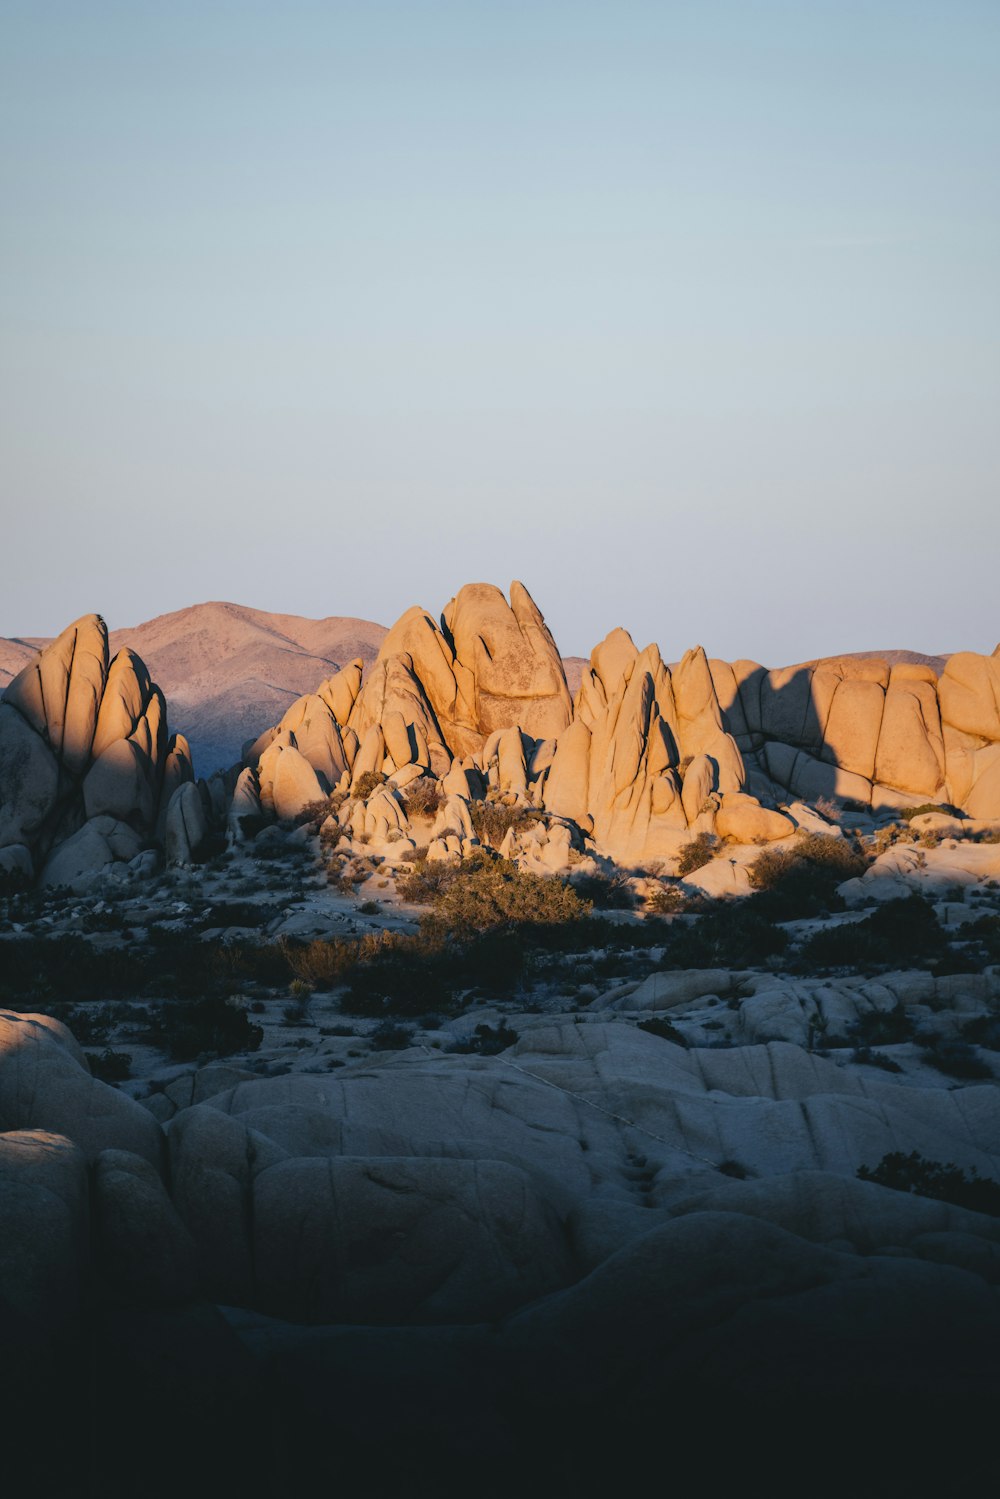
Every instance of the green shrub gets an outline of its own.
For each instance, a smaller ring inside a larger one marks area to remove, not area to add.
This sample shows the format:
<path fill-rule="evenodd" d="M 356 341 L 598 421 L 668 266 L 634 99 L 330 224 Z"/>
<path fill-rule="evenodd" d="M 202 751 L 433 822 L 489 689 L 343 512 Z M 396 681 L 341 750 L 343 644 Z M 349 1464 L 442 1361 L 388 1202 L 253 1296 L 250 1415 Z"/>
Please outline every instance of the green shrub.
<path fill-rule="evenodd" d="M 927 1160 L 914 1151 L 908 1155 L 902 1152 L 892 1152 L 883 1157 L 875 1168 L 860 1166 L 856 1175 L 861 1179 L 897 1190 L 946 1202 L 974 1211 L 1000 1217 L 1000 1184 L 989 1178 L 980 1177 L 975 1168 L 966 1173 L 952 1163 L 943 1163 Z"/>
<path fill-rule="evenodd" d="M 571 886 L 582 899 L 588 901 L 597 909 L 632 909 L 635 905 L 635 898 L 629 878 L 623 871 L 615 871 L 612 875 L 598 872 L 574 875 L 571 880 Z"/>
<path fill-rule="evenodd" d="M 890 1073 L 900 1074 L 903 1070 L 899 1063 L 881 1052 L 874 1050 L 869 1046 L 863 1045 L 855 1048 L 852 1060 L 856 1063 L 874 1066 Z"/>
<path fill-rule="evenodd" d="M 263 1038 L 263 1028 L 251 1023 L 247 1012 L 242 1005 L 230 1003 L 220 996 L 211 996 L 190 1004 L 175 1004 L 165 1007 L 152 1029 L 150 1038 L 165 1047 L 172 1058 L 178 1061 L 193 1060 L 203 1055 L 226 1056 L 237 1052 L 258 1050 Z"/>
<path fill-rule="evenodd" d="M 947 950 L 947 939 L 932 905 L 915 893 L 909 897 L 886 902 L 862 922 L 844 924 L 817 932 L 803 944 L 796 957 L 796 967 L 803 971 L 815 968 L 831 968 L 908 967 L 925 965 L 941 959 Z"/>
<path fill-rule="evenodd" d="M 662 883 L 646 897 L 645 910 L 652 915 L 663 916 L 678 914 L 684 908 L 685 898 L 683 893 L 676 885 Z"/>

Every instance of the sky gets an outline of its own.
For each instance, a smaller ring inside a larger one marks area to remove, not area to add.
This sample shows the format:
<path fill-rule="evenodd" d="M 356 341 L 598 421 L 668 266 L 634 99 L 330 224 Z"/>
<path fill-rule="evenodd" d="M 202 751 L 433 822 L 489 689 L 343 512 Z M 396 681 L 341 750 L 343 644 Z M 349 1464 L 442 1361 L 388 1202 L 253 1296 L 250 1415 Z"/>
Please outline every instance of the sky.
<path fill-rule="evenodd" d="M 464 581 L 525 582 L 566 654 L 584 654 L 616 624 L 673 659 L 697 642 L 715 656 L 781 663 L 858 649 L 992 650 L 1000 638 L 1000 7 L 995 0 L 567 0 L 170 0 L 0 0 L 0 635 L 47 635 L 92 609 L 117 628 L 212 598 L 309 616 L 354 615 L 388 624 L 413 602 L 438 612 Z"/>

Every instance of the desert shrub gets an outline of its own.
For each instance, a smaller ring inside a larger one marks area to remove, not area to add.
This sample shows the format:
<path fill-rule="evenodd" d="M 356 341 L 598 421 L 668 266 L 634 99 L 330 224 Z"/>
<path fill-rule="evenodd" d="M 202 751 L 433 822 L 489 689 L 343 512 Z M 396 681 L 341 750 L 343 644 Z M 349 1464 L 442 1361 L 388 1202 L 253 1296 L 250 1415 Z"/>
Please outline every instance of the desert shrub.
<path fill-rule="evenodd" d="M 414 1033 L 412 1027 L 392 1020 L 384 1020 L 376 1028 L 371 1037 L 371 1045 L 374 1050 L 400 1050 L 408 1048 L 412 1045 Z"/>
<path fill-rule="evenodd" d="M 842 810 L 835 801 L 830 798 L 821 796 L 814 802 L 814 808 L 818 815 L 833 824 L 839 824 L 842 816 Z"/>
<path fill-rule="evenodd" d="M 378 787 L 386 782 L 386 777 L 382 772 L 370 771 L 362 774 L 352 787 L 352 796 L 359 800 L 367 800 Z"/>
<path fill-rule="evenodd" d="M 648 913 L 658 916 L 676 915 L 684 907 L 685 901 L 684 895 L 678 886 L 662 883 L 646 897 L 645 908 Z"/>
<path fill-rule="evenodd" d="M 979 1045 L 991 1050 L 1000 1051 L 1000 1015 L 995 1014 L 977 1016 L 962 1026 L 962 1037 L 967 1042 Z"/>
<path fill-rule="evenodd" d="M 532 809 L 519 806 L 510 806 L 494 801 L 473 801 L 470 805 L 470 814 L 474 832 L 479 841 L 497 847 L 511 828 L 524 827 L 541 819 L 541 814 Z"/>
<path fill-rule="evenodd" d="M 688 1043 L 685 1037 L 670 1021 L 657 1016 L 654 1016 L 639 1022 L 637 1028 L 682 1047 L 687 1047 Z"/>
<path fill-rule="evenodd" d="M 716 1169 L 724 1175 L 737 1180 L 743 1180 L 753 1175 L 750 1169 L 741 1162 L 730 1157 L 719 1163 Z"/>
<path fill-rule="evenodd" d="M 796 966 L 800 969 L 841 967 L 852 968 L 925 966 L 942 958 L 947 949 L 947 939 L 932 905 L 915 893 L 909 897 L 886 902 L 861 922 L 844 924 L 817 932 L 802 945 L 796 957 Z"/>
<path fill-rule="evenodd" d="M 253 856 L 256 860 L 271 863 L 301 864 L 313 856 L 303 843 L 283 838 L 268 838 L 255 841 L 253 848 Z"/>
<path fill-rule="evenodd" d="M 924 1060 L 943 1074 L 962 1080 L 988 1080 L 993 1078 L 992 1068 L 978 1054 L 975 1046 L 966 1040 L 952 1039 L 932 1039 L 922 1052 Z"/>
<path fill-rule="evenodd" d="M 405 901 L 416 904 L 432 904 L 444 890 L 454 877 L 456 871 L 439 861 L 428 861 L 424 859 L 408 874 L 398 877 L 396 883 L 397 892 Z"/>
<path fill-rule="evenodd" d="M 865 1044 L 855 1048 L 852 1059 L 856 1063 L 874 1066 L 890 1073 L 902 1073 L 903 1069 L 897 1062 L 883 1053 L 875 1050 Z"/>
<path fill-rule="evenodd" d="M 762 893 L 757 897 L 758 906 L 774 920 L 795 920 L 842 908 L 843 902 L 836 892 L 838 884 L 863 873 L 866 866 L 864 858 L 846 839 L 820 834 L 804 834 L 791 849 L 764 849 L 747 871 L 753 889 Z"/>
<path fill-rule="evenodd" d="M 192 1060 L 203 1055 L 227 1056 L 237 1052 L 258 1050 L 263 1038 L 263 1028 L 252 1023 L 242 1004 L 230 1002 L 217 994 L 188 1004 L 172 1004 L 164 1008 L 151 1029 L 150 1039 L 165 1047 L 172 1059 L 179 1061 Z"/>
<path fill-rule="evenodd" d="M 409 817 L 420 816 L 431 817 L 437 812 L 442 802 L 442 798 L 439 783 L 434 777 L 423 776 L 408 785 L 403 792 Z"/>
<path fill-rule="evenodd" d="M 249 901 L 226 901 L 212 906 L 206 909 L 201 920 L 206 926 L 227 928 L 232 927 L 261 927 L 273 919 L 280 909 L 276 906 L 257 903 Z"/>
<path fill-rule="evenodd" d="M 874 1045 L 900 1044 L 911 1039 L 915 1032 L 914 1020 L 901 1002 L 897 1002 L 893 1008 L 887 1011 L 871 1010 L 862 1013 L 849 1025 L 849 1035 L 859 1048 L 866 1049 Z"/>
<path fill-rule="evenodd" d="M 694 872 L 709 863 L 714 858 L 718 845 L 718 837 L 704 830 L 680 849 L 677 868 L 678 873 L 681 877 Z"/>
<path fill-rule="evenodd" d="M 300 810 L 298 814 L 287 823 L 288 826 L 299 827 L 309 824 L 317 824 L 326 818 L 331 811 L 329 798 L 324 798 L 308 804 Z"/>
<path fill-rule="evenodd" d="M 582 899 L 590 902 L 596 909 L 632 909 L 636 903 L 629 878 L 622 870 L 607 874 L 597 871 L 572 876 L 571 886 Z"/>
<path fill-rule="evenodd" d="M 894 1152 L 885 1155 L 875 1168 L 860 1166 L 856 1175 L 861 1179 L 901 1191 L 942 1201 L 974 1211 L 1000 1217 L 1000 1183 L 980 1176 L 974 1167 L 966 1173 L 954 1164 L 927 1160 L 914 1151 L 909 1154 Z"/>
<path fill-rule="evenodd" d="M 918 816 L 930 813 L 938 813 L 950 816 L 959 815 L 958 810 L 953 806 L 946 804 L 925 803 L 916 806 L 900 809 L 898 814 L 901 819 L 907 823 Z"/>
<path fill-rule="evenodd" d="M 487 1056 L 496 1055 L 516 1044 L 519 1038 L 517 1032 L 503 1022 L 494 1027 L 485 1023 L 478 1024 L 473 1035 L 456 1043 L 451 1049 L 455 1054 L 478 1054 Z"/>
<path fill-rule="evenodd" d="M 92 1075 L 105 1083 L 113 1084 L 127 1080 L 131 1076 L 132 1054 L 117 1051 L 109 1047 L 98 1056 L 92 1056 L 88 1058 Z"/>
<path fill-rule="evenodd" d="M 371 916 L 377 915 L 380 911 L 380 907 L 378 902 L 374 900 L 367 900 L 359 906 L 360 914 Z"/>
<path fill-rule="evenodd" d="M 787 933 L 756 908 L 756 901 L 738 901 L 714 902 L 695 920 L 672 923 L 664 937 L 664 966 L 678 968 L 713 967 L 745 967 L 757 965 L 784 952 L 789 942 Z"/>
<path fill-rule="evenodd" d="M 479 852 L 449 872 L 454 876 L 444 883 L 435 899 L 433 913 L 425 921 L 462 935 L 505 925 L 547 925 L 571 922 L 590 913 L 591 905 L 560 879 L 522 872 L 513 862 Z"/>

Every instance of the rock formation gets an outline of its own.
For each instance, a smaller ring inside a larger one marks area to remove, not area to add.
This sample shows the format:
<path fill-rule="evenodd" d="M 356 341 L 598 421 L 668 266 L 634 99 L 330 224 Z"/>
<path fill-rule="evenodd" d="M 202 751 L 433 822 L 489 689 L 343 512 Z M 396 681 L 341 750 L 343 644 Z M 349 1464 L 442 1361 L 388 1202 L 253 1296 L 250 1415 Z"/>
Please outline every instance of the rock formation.
<path fill-rule="evenodd" d="M 0 706 L 0 870 L 28 877 L 37 873 L 45 884 L 80 887 L 105 872 L 135 865 L 152 843 L 159 817 L 177 788 L 193 778 L 185 740 L 168 735 L 165 701 L 137 655 L 125 648 L 109 661 L 107 626 L 98 615 L 87 615 L 71 625 L 9 683 Z"/>

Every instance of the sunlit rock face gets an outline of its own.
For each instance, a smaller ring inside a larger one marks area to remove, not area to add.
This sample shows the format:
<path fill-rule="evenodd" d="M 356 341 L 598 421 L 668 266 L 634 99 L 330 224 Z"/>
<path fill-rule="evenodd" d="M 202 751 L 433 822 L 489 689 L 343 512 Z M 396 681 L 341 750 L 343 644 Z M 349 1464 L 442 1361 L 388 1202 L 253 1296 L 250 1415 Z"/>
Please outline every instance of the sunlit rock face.
<path fill-rule="evenodd" d="M 352 713 L 351 726 L 359 733 L 393 709 L 401 710 L 408 722 L 419 722 L 429 743 L 439 743 L 456 757 L 476 753 L 493 732 L 515 725 L 534 738 L 554 737 L 570 723 L 572 706 L 559 652 L 541 614 L 524 585 L 512 583 L 509 604 L 497 587 L 483 583 L 466 585 L 446 607 L 439 626 L 420 608 L 409 609 L 390 631 Z"/>
<path fill-rule="evenodd" d="M 625 629 L 614 629 L 593 651 L 571 703 L 559 650 L 526 588 L 514 582 L 508 599 L 492 584 L 466 584 L 436 620 L 422 607 L 409 608 L 391 628 L 363 684 L 360 659 L 290 706 L 281 722 L 245 748 L 240 818 L 252 817 L 256 799 L 264 816 L 293 817 L 317 797 L 387 777 L 392 797 L 421 775 L 437 778 L 453 803 L 433 856 L 454 858 L 472 835 L 456 803 L 501 798 L 542 811 L 550 823 L 531 832 L 529 848 L 507 850 L 554 871 L 564 866 L 547 837 L 564 841 L 566 823 L 592 838 L 595 851 L 624 864 L 674 860 L 699 835 L 743 846 L 778 841 L 796 830 L 783 803 L 849 802 L 877 810 L 947 802 L 982 820 L 1000 816 L 1000 658 L 964 654 L 950 658 L 942 675 L 921 661 L 838 658 L 773 671 L 749 661 L 710 661 L 698 646 L 671 669 L 653 644 L 640 651 Z M 739 879 L 729 893 L 746 893 Z"/>
<path fill-rule="evenodd" d="M 1000 817 L 1000 658 L 965 652 L 950 657 L 940 676 L 927 665 L 846 658 L 770 671 L 750 661 L 709 663 L 724 718 L 751 771 L 807 802 L 830 796 L 881 809 L 929 802 L 953 804 L 975 818 Z"/>
<path fill-rule="evenodd" d="M 0 706 L 0 868 L 40 874 L 45 883 L 80 885 L 105 868 L 134 860 L 154 833 L 160 809 L 179 786 L 193 777 L 185 741 L 168 736 L 165 701 L 139 657 L 126 648 L 109 661 L 107 628 L 99 615 L 87 615 L 73 623 L 10 682 Z"/>

